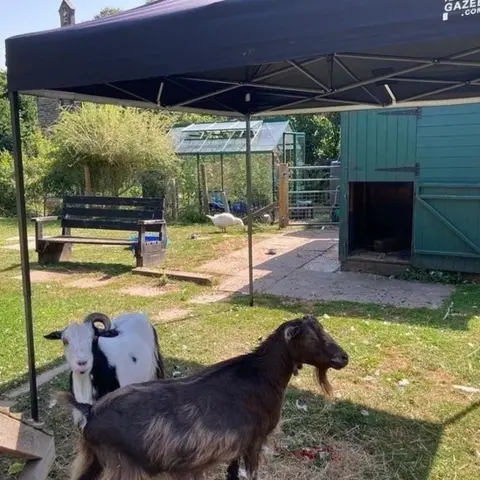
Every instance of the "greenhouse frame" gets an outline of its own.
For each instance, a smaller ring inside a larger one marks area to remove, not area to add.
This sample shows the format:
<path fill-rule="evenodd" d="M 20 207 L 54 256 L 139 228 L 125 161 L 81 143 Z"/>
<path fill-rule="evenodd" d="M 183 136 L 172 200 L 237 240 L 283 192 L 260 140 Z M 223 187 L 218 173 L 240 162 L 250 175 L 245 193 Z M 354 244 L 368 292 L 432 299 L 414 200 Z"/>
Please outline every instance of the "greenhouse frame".
<path fill-rule="evenodd" d="M 226 165 L 233 160 L 235 155 L 245 155 L 247 149 L 246 134 L 247 130 L 245 120 L 194 124 L 173 127 L 170 132 L 176 154 L 188 161 L 188 157 L 196 157 L 196 168 L 198 200 L 202 207 L 201 174 L 201 164 L 219 162 L 218 179 L 214 184 L 216 188 L 217 198 L 212 199 L 213 204 L 218 204 L 219 198 L 218 192 L 229 191 L 225 179 Z M 269 156 L 271 164 L 271 202 L 276 201 L 276 188 L 277 182 L 276 167 L 277 163 L 287 163 L 293 166 L 302 166 L 305 162 L 305 133 L 294 132 L 289 121 L 284 119 L 267 119 L 263 120 L 252 120 L 250 128 L 251 151 L 254 164 L 256 157 L 260 162 L 260 154 L 265 161 L 265 155 Z M 267 206 L 264 202 L 257 205 L 259 207 Z"/>

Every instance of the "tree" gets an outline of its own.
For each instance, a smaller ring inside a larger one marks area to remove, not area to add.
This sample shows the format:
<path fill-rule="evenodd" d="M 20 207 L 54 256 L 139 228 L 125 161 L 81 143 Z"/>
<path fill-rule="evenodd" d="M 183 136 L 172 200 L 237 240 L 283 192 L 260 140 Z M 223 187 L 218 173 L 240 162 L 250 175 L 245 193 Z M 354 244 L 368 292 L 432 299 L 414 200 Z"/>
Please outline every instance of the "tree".
<path fill-rule="evenodd" d="M 94 16 L 94 19 L 98 19 L 108 17 L 119 13 L 123 11 L 123 9 L 116 7 L 107 6 L 102 9 L 98 14 Z"/>
<path fill-rule="evenodd" d="M 34 149 L 33 142 L 37 124 L 37 113 L 36 102 L 34 98 L 30 96 L 20 96 L 20 108 L 21 132 L 23 145 L 26 155 L 31 155 L 35 153 L 32 149 Z M 7 77 L 5 71 L 0 70 L 0 151 L 5 150 L 12 153 L 13 147 L 13 141 L 11 127 L 10 107 L 9 103 L 7 85 Z"/>
<path fill-rule="evenodd" d="M 56 148 L 55 155 L 56 159 L 49 180 L 50 185 L 56 185 L 64 191 L 75 193 L 82 190 L 84 168 L 88 166 L 92 181 L 92 189 L 94 193 L 118 196 L 139 183 L 141 173 L 147 170 L 156 170 L 161 172 L 161 178 L 167 180 L 177 175 L 179 168 L 179 161 L 174 152 L 168 131 L 171 125 L 169 119 L 152 111 L 112 106 L 101 106 L 90 104 L 83 104 L 80 108 L 73 110 L 66 110 L 62 112 L 59 123 L 52 129 L 52 139 Z"/>
<path fill-rule="evenodd" d="M 339 140 L 340 136 L 339 119 L 339 115 L 335 114 L 331 116 L 310 114 L 308 115 L 295 115 L 290 118 L 294 131 L 305 133 L 305 160 L 307 164 L 322 164 L 324 160 L 335 159 L 339 156 Z"/>

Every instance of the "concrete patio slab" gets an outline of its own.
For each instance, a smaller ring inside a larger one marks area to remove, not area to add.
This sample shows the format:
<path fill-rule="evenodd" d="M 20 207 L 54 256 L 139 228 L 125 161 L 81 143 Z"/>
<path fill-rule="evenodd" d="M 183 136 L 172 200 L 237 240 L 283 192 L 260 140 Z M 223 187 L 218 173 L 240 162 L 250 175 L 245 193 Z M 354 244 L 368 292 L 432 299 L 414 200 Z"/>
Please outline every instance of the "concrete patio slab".
<path fill-rule="evenodd" d="M 318 301 L 348 301 L 409 308 L 439 308 L 452 292 L 452 288 L 448 286 L 397 280 L 381 276 L 350 272 L 341 272 L 338 257 L 338 239 L 335 230 L 308 230 L 298 232 L 282 234 L 254 245 L 254 292 L 299 299 Z M 248 250 L 244 249 L 216 261 L 203 265 L 200 270 L 227 276 L 218 286 L 218 291 L 248 293 Z M 277 250 L 276 255 L 267 255 L 269 247 Z"/>
<path fill-rule="evenodd" d="M 426 308 L 435 309 L 441 307 L 445 299 L 449 297 L 452 291 L 449 286 L 426 284 L 422 283 L 390 279 L 386 277 L 350 272 L 344 272 L 328 273 L 308 270 L 304 268 L 297 270 L 282 280 L 267 289 L 263 292 L 275 295 L 308 300 L 329 301 L 347 301 L 363 303 L 369 303 L 407 308 Z"/>

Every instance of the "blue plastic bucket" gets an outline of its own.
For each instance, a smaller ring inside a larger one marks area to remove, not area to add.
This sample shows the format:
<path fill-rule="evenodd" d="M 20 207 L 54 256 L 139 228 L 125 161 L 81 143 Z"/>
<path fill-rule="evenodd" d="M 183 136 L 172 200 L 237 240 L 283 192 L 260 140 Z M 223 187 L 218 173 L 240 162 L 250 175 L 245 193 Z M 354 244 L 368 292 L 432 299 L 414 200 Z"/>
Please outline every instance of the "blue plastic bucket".
<path fill-rule="evenodd" d="M 159 234 L 146 234 L 145 237 L 145 241 L 148 242 L 158 242 L 159 240 Z M 134 235 L 128 238 L 130 239 L 128 240 L 137 242 L 138 240 L 138 236 Z M 136 246 L 132 245 L 128 247 L 128 249 L 134 251 L 135 247 Z M 168 237 L 166 240 L 166 247 L 168 247 L 169 243 Z"/>

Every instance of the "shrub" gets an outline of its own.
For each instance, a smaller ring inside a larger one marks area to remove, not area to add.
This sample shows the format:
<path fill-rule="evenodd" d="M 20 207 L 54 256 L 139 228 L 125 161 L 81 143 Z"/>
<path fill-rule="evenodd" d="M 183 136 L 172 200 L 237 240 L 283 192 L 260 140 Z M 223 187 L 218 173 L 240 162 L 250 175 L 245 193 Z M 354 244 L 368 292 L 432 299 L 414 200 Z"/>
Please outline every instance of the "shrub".
<path fill-rule="evenodd" d="M 78 109 L 67 109 L 63 111 L 59 123 L 52 129 L 52 139 L 56 148 L 56 161 L 49 181 L 65 191 L 79 190 L 84 192 L 84 166 L 89 167 L 93 193 L 117 196 L 123 194 L 139 182 L 140 173 L 149 170 L 160 171 L 163 178 L 171 178 L 179 172 L 179 161 L 175 154 L 168 132 L 171 123 L 168 118 L 153 111 L 102 105 L 84 104 Z"/>
<path fill-rule="evenodd" d="M 43 213 L 43 202 L 48 190 L 48 186 L 45 181 L 50 170 L 53 160 L 53 152 L 54 148 L 50 141 L 43 136 L 41 132 L 37 130 L 32 136 L 31 147 L 32 154 L 29 156 L 25 155 L 23 160 L 24 166 L 24 173 L 25 189 L 27 212 L 30 215 L 37 215 Z M 0 216 L 16 216 L 16 205 L 13 155 L 5 150 L 0 155 Z"/>
<path fill-rule="evenodd" d="M 16 210 L 15 185 L 14 179 L 13 160 L 12 155 L 5 150 L 0 153 L 0 216 L 6 216 L 10 217 L 15 216 Z"/>

